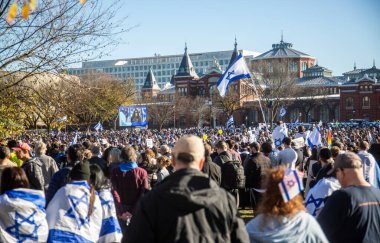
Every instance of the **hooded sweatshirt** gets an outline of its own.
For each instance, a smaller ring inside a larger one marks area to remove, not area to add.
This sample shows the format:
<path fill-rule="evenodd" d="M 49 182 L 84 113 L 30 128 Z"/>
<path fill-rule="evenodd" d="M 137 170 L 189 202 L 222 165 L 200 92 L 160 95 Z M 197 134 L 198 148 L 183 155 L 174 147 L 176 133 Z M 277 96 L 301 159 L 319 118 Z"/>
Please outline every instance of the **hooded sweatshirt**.
<path fill-rule="evenodd" d="M 271 216 L 260 214 L 249 222 L 246 226 L 249 236 L 251 242 L 286 242 L 299 243 L 303 242 L 314 243 L 323 243 L 328 241 L 318 223 L 312 216 L 305 212 L 302 211 L 291 217 Z"/>
<path fill-rule="evenodd" d="M 188 168 L 179 170 L 167 177 L 160 183 L 155 186 L 152 191 L 145 195 L 137 207 L 128 230 L 125 242 L 237 242 L 248 242 L 248 237 L 244 227 L 244 223 L 237 215 L 236 203 L 232 195 L 219 187 L 216 183 L 201 172 L 197 170 Z"/>

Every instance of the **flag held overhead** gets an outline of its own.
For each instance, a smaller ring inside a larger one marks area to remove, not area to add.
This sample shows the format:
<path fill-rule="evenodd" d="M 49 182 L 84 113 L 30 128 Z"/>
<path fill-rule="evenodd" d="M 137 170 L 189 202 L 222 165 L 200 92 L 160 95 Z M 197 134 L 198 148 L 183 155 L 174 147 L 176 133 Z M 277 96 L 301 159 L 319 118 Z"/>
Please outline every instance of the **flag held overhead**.
<path fill-rule="evenodd" d="M 222 76 L 218 81 L 217 83 L 217 87 L 221 96 L 221 97 L 225 97 L 226 94 L 230 83 L 236 80 L 247 78 L 251 78 L 251 76 L 249 70 L 242 54 L 240 53 L 238 57 L 236 59 L 225 72 Z"/>

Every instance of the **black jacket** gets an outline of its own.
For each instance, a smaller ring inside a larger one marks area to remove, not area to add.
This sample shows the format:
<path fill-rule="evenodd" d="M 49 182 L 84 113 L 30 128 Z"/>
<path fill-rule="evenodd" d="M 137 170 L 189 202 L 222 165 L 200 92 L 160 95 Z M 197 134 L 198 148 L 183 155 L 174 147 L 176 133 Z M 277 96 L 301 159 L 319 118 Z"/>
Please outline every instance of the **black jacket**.
<path fill-rule="evenodd" d="M 126 234 L 122 242 L 195 242 L 249 242 L 244 223 L 237 215 L 236 203 L 232 195 L 219 187 L 214 181 L 209 179 L 206 175 L 199 171 L 194 169 L 181 169 L 166 178 L 151 191 L 145 195 L 137 206 Z"/>
<path fill-rule="evenodd" d="M 219 166 L 212 161 L 211 157 L 206 157 L 205 160 L 202 170 L 202 172 L 203 172 L 209 176 L 212 179 L 219 185 L 221 185 L 221 170 L 220 166 Z"/>
<path fill-rule="evenodd" d="M 246 178 L 246 188 L 252 188 L 261 189 L 261 182 L 265 174 L 266 170 L 270 168 L 271 164 L 271 160 L 262 153 L 260 151 L 259 153 L 255 153 L 246 158 L 244 162 L 244 170 Z"/>

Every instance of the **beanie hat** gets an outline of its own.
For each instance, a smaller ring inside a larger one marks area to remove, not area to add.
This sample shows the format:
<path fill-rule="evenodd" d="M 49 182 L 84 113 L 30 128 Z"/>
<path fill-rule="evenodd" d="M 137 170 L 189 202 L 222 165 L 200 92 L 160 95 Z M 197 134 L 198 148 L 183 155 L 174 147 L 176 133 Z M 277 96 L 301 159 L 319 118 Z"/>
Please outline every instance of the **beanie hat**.
<path fill-rule="evenodd" d="M 75 181 L 88 180 L 90 177 L 90 169 L 88 160 L 83 162 L 80 162 L 76 164 L 73 168 L 70 173 L 70 176 L 71 180 Z"/>

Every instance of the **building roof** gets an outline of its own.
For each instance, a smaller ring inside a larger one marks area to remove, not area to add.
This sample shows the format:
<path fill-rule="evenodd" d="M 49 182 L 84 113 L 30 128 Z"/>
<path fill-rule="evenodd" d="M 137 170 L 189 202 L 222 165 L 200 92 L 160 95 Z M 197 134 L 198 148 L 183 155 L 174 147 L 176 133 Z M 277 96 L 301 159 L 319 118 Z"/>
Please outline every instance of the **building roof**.
<path fill-rule="evenodd" d="M 280 43 L 276 44 L 272 44 L 272 49 L 254 58 L 254 60 L 266 59 L 275 58 L 298 58 L 303 57 L 314 58 L 314 57 L 294 49 L 292 49 L 293 44 L 291 43 L 287 43 L 285 42 L 281 39 Z"/>
<path fill-rule="evenodd" d="M 300 78 L 296 81 L 298 85 L 303 87 L 308 86 L 338 86 L 342 84 L 342 80 L 338 78 L 332 77 L 303 77 L 305 78 Z"/>
<path fill-rule="evenodd" d="M 303 73 L 307 73 L 320 72 L 332 72 L 332 71 L 324 67 L 320 66 L 317 64 L 313 66 L 308 68 L 307 69 L 303 71 Z"/>
<path fill-rule="evenodd" d="M 358 73 L 360 73 L 366 70 L 367 69 L 354 69 L 354 70 L 343 73 L 343 75 L 360 74 Z"/>
<path fill-rule="evenodd" d="M 359 79 L 360 78 L 356 79 L 352 79 L 349 81 L 344 83 L 344 85 L 357 85 L 359 82 L 364 81 L 368 81 L 376 83 L 376 80 L 375 79 L 368 76 L 368 74 L 364 74 L 364 76 L 363 77 Z"/>
<path fill-rule="evenodd" d="M 187 46 L 185 43 L 185 52 L 176 75 L 174 76 L 179 77 L 192 77 L 199 78 L 196 72 L 189 56 L 187 50 Z"/>
<path fill-rule="evenodd" d="M 235 36 L 235 38 L 234 49 L 232 54 L 231 57 L 231 58 L 228 65 L 229 66 L 235 61 L 239 54 L 238 50 L 237 49 L 237 41 Z"/>
<path fill-rule="evenodd" d="M 160 89 L 158 85 L 155 77 L 153 73 L 152 68 L 150 68 L 143 86 L 142 89 L 158 89 L 158 90 Z"/>

